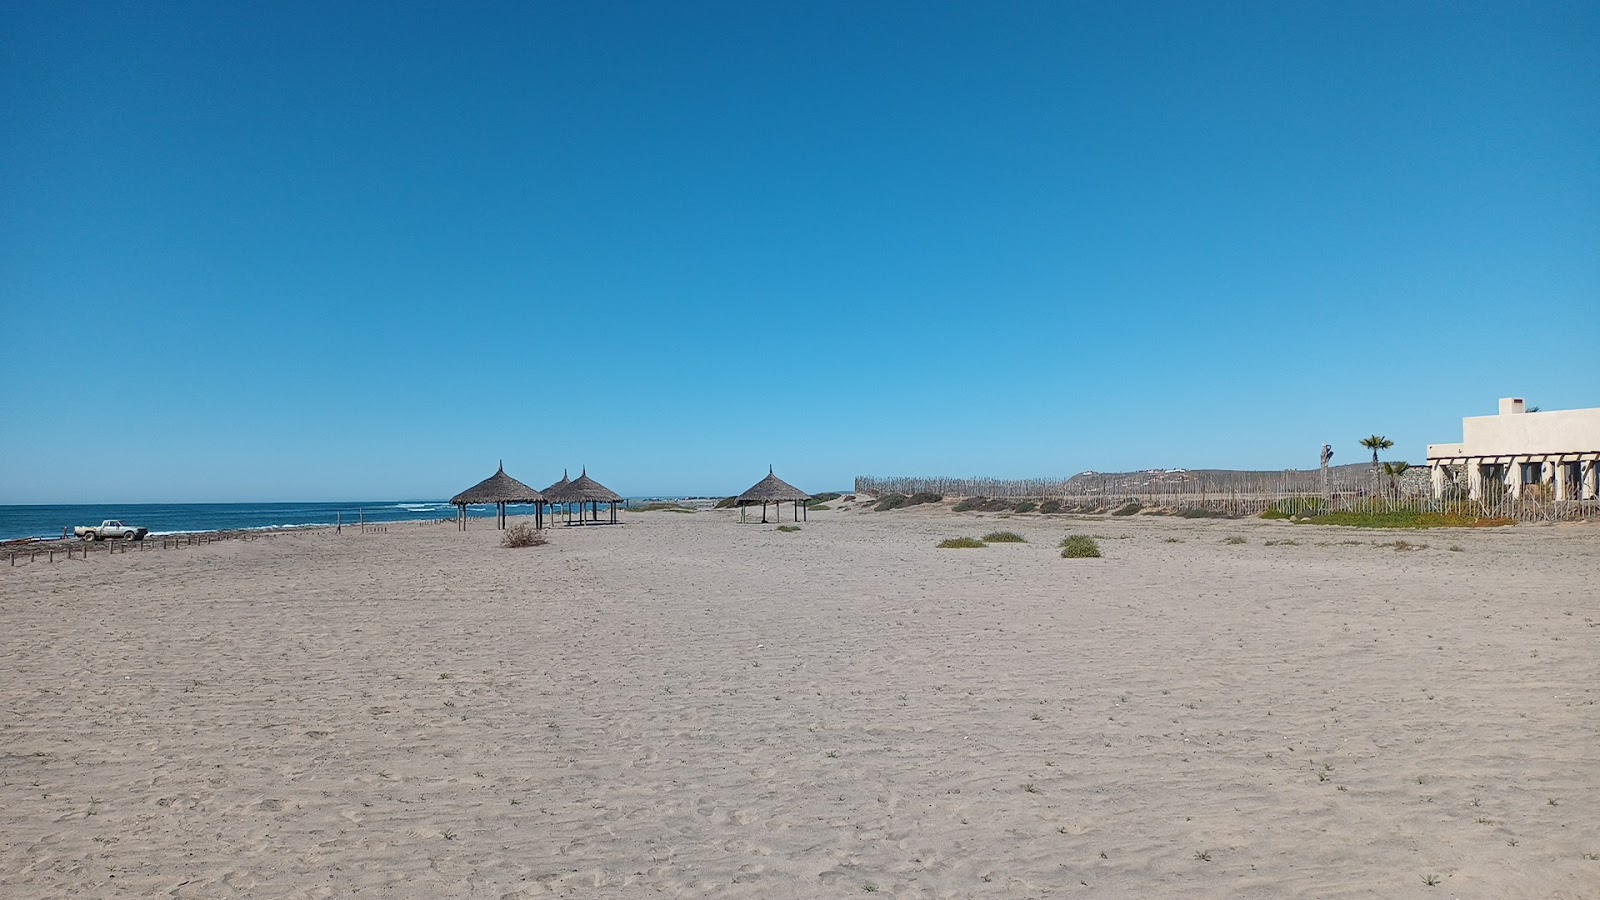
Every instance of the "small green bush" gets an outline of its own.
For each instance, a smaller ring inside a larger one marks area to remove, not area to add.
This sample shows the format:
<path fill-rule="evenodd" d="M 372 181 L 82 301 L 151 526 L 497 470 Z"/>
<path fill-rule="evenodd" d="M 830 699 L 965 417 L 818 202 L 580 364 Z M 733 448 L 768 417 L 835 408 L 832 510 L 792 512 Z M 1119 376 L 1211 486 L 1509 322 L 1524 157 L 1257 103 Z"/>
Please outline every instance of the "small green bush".
<path fill-rule="evenodd" d="M 508 528 L 502 539 L 502 546 L 509 548 L 519 548 L 541 546 L 547 543 L 547 537 L 544 532 L 527 523 L 515 523 Z"/>
<path fill-rule="evenodd" d="M 962 549 L 981 548 L 986 546 L 983 541 L 972 538 L 964 537 L 947 539 L 942 541 L 935 546 L 940 549 Z"/>
<path fill-rule="evenodd" d="M 1038 506 L 1032 501 L 1027 500 L 1017 503 L 1011 510 L 1017 513 L 1026 513 L 1033 512 Z"/>
<path fill-rule="evenodd" d="M 1098 543 L 1094 538 L 1084 535 L 1068 535 L 1060 544 L 1062 558 L 1098 558 L 1102 556 Z"/>
<path fill-rule="evenodd" d="M 910 496 L 907 500 L 905 505 L 909 506 L 943 502 L 943 496 L 937 493 L 919 492 Z"/>
<path fill-rule="evenodd" d="M 985 512 L 995 512 L 1010 511 L 1013 505 L 1011 501 L 1000 498 L 994 498 L 985 501 L 979 509 Z"/>
<path fill-rule="evenodd" d="M 958 512 L 965 512 L 980 509 L 987 502 L 987 498 L 981 497 L 967 497 L 958 502 L 953 509 Z"/>
<path fill-rule="evenodd" d="M 1027 540 L 1019 534 L 1009 531 L 995 531 L 983 536 L 982 541 L 989 543 L 1023 543 Z"/>
<path fill-rule="evenodd" d="M 795 525 L 779 525 L 775 530 L 779 532 L 788 533 L 799 532 L 801 528 Z"/>
<path fill-rule="evenodd" d="M 891 493 L 880 498 L 873 506 L 874 511 L 887 511 L 900 508 L 906 505 L 909 498 L 906 495 L 898 493 Z"/>
<path fill-rule="evenodd" d="M 1223 510 L 1206 507 L 1186 507 L 1177 513 L 1178 517 L 1190 519 L 1231 518 L 1230 514 Z"/>
<path fill-rule="evenodd" d="M 1130 501 L 1112 512 L 1112 516 L 1131 516 L 1140 512 L 1143 508 L 1142 504 L 1136 501 Z"/>
<path fill-rule="evenodd" d="M 1267 520 L 1281 520 L 1291 518 L 1290 514 L 1278 509 L 1269 507 L 1260 513 L 1259 518 Z"/>
<path fill-rule="evenodd" d="M 1039 511 L 1044 514 L 1051 514 L 1058 513 L 1061 509 L 1062 505 L 1060 501 L 1052 499 L 1047 500 L 1040 504 Z"/>

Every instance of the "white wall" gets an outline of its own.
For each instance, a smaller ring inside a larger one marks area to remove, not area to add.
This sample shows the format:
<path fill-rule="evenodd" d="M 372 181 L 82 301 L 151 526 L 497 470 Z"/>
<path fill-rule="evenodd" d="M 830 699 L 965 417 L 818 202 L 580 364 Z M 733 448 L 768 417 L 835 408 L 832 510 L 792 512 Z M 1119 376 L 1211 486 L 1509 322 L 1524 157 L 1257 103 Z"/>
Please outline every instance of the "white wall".
<path fill-rule="evenodd" d="M 1459 453 L 1439 453 L 1438 456 L 1500 456 L 1551 453 L 1593 452 L 1600 451 L 1600 408 L 1475 417 L 1463 419 L 1463 440 Z M 1430 447 L 1429 456 L 1435 456 L 1434 447 Z M 1450 450 L 1447 445 L 1436 445 Z"/>

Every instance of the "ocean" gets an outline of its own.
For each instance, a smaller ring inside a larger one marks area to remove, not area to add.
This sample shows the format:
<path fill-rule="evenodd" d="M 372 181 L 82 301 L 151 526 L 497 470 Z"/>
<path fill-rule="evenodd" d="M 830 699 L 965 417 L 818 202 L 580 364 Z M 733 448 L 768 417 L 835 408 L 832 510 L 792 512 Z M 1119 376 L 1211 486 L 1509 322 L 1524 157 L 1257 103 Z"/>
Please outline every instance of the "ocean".
<path fill-rule="evenodd" d="M 163 534 L 317 526 L 350 525 L 363 518 L 369 523 L 454 519 L 455 510 L 446 500 L 389 501 L 353 502 L 133 504 L 13 505 L 0 505 L 0 540 L 61 537 L 63 528 L 97 524 L 106 519 L 117 519 L 128 525 L 145 527 L 153 534 Z M 469 506 L 468 515 L 474 518 L 493 518 L 494 506 Z M 532 514 L 532 507 L 509 506 L 510 515 Z"/>

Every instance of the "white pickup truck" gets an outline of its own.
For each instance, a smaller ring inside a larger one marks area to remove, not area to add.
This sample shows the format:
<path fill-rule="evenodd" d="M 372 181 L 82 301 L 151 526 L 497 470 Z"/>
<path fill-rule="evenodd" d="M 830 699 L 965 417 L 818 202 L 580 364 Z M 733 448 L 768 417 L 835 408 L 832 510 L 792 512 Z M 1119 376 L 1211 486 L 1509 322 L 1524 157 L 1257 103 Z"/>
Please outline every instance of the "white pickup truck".
<path fill-rule="evenodd" d="M 73 529 L 74 535 L 84 541 L 96 541 L 108 539 L 122 538 L 128 540 L 142 540 L 148 533 L 148 529 L 142 527 L 126 526 L 118 520 L 105 520 L 98 526 L 78 526 Z"/>

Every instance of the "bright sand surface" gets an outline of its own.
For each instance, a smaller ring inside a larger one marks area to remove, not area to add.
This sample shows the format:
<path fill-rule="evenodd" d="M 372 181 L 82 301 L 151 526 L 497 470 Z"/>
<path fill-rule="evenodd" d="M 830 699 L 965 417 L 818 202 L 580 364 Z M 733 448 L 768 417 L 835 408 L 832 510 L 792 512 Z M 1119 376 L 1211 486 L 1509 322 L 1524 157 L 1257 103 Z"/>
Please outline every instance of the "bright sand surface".
<path fill-rule="evenodd" d="M 816 512 L 797 534 L 738 523 L 735 513 L 625 514 L 622 528 L 555 529 L 546 548 L 503 550 L 492 528 L 393 524 L 382 534 L 297 534 L 0 570 L 0 896 L 23 897 L 850 897 L 1600 897 L 1600 815 L 1600 529 L 1585 526 L 1386 533 L 1249 521 L 1001 517 L 924 510 Z M 1002 527 L 1022 532 L 1031 543 L 937 551 L 936 540 Z M 1105 559 L 1062 560 L 1053 547 L 1066 532 L 1100 534 Z M 1378 545 L 1399 539 L 1428 546 L 1411 552 Z"/>

